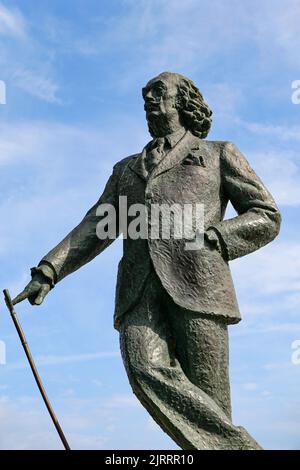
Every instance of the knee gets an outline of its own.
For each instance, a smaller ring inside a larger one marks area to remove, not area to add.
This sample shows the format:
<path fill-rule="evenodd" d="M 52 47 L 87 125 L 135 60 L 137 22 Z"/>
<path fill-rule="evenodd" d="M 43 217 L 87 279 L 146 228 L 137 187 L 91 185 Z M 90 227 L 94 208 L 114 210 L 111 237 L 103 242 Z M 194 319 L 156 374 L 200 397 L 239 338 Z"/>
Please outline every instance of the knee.
<path fill-rule="evenodd" d="M 129 366 L 130 372 L 137 380 L 140 379 L 144 379 L 145 377 L 153 375 L 154 369 L 153 365 L 149 362 L 148 361 L 136 360 L 130 360 Z"/>

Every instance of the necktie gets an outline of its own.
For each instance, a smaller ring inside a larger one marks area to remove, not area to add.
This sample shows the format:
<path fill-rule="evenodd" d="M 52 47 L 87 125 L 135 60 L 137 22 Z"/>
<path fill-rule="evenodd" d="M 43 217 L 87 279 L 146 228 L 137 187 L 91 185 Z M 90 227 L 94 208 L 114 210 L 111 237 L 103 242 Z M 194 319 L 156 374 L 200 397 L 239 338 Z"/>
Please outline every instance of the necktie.
<path fill-rule="evenodd" d="M 146 168 L 149 173 L 153 171 L 153 170 L 160 161 L 164 156 L 165 138 L 161 137 L 163 138 L 156 138 L 150 146 L 146 156 L 145 162 Z"/>

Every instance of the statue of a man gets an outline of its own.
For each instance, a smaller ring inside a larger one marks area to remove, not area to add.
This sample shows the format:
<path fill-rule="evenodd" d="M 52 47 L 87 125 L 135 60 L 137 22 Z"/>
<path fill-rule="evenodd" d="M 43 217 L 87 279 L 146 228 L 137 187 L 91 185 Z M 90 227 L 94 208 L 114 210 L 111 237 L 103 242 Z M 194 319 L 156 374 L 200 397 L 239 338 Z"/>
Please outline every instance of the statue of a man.
<path fill-rule="evenodd" d="M 228 372 L 228 325 L 238 323 L 240 316 L 228 262 L 252 252 L 272 241 L 279 232 L 281 217 L 273 198 L 235 145 L 229 142 L 204 140 L 210 130 L 212 113 L 199 91 L 192 81 L 182 75 L 166 72 L 149 81 L 143 90 L 147 122 L 152 139 L 139 154 L 130 156 L 116 163 L 102 195 L 77 226 L 32 269 L 32 280 L 14 300 L 16 304 L 27 297 L 32 305 L 39 305 L 55 284 L 97 256 L 120 234 L 122 227 L 118 227 L 115 237 L 99 238 L 96 233 L 99 220 L 97 209 L 101 204 L 111 204 L 118 214 L 120 196 L 126 197 L 128 207 L 134 204 L 144 204 L 148 212 L 152 205 L 168 205 L 202 204 L 204 208 L 204 242 L 199 249 L 187 250 L 185 239 L 156 237 L 124 237 L 124 253 L 118 269 L 115 316 L 115 327 L 119 330 L 122 355 L 132 389 L 140 401 L 163 430 L 183 449 L 261 449 L 258 443 L 241 427 L 234 426 L 231 419 L 230 387 Z M 224 221 L 224 214 L 230 200 L 238 215 Z"/>

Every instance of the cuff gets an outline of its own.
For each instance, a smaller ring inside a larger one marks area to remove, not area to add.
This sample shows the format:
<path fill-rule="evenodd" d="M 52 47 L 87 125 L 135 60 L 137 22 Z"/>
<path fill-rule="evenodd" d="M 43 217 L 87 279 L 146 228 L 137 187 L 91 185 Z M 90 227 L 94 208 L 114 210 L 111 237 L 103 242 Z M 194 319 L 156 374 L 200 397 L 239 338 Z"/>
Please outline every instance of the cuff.
<path fill-rule="evenodd" d="M 35 267 L 31 268 L 31 274 L 32 276 L 39 273 L 43 275 L 49 283 L 52 289 L 55 285 L 56 279 L 56 274 L 54 270 L 51 265 L 42 261 L 37 267 Z"/>
<path fill-rule="evenodd" d="M 205 233 L 205 237 L 209 242 L 212 241 L 216 241 L 216 249 L 220 252 L 223 257 L 223 258 L 228 259 L 228 254 L 225 242 L 224 241 L 221 234 L 218 230 L 218 229 L 212 226 L 211 226 L 209 227 L 208 227 Z"/>

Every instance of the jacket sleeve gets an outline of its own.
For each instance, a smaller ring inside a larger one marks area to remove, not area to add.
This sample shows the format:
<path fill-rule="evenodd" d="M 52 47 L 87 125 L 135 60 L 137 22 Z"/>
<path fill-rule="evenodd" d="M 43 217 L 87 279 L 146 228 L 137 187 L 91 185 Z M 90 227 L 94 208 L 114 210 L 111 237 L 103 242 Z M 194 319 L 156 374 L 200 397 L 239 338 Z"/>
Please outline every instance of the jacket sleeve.
<path fill-rule="evenodd" d="M 221 175 L 222 189 L 228 199 L 232 204 L 238 215 L 230 219 L 224 220 L 211 226 L 218 234 L 226 257 L 230 260 L 246 255 L 256 250 L 270 242 L 278 235 L 281 221 L 281 215 L 271 195 L 249 164 L 245 158 L 234 144 L 230 142 L 226 142 L 222 145 L 221 156 Z"/>
<path fill-rule="evenodd" d="M 106 248 L 119 236 L 118 219 L 118 185 L 121 168 L 121 163 L 119 162 L 114 167 L 113 173 L 110 177 L 100 198 L 91 208 L 79 224 L 56 246 L 40 261 L 37 270 L 46 270 L 49 275 L 49 266 L 53 272 L 53 281 L 56 283 L 66 276 L 75 271 L 90 261 L 99 254 Z M 96 214 L 99 204 L 111 204 L 115 209 L 116 229 L 115 236 L 105 238 L 99 238 L 97 234 L 97 225 L 103 217 Z"/>

